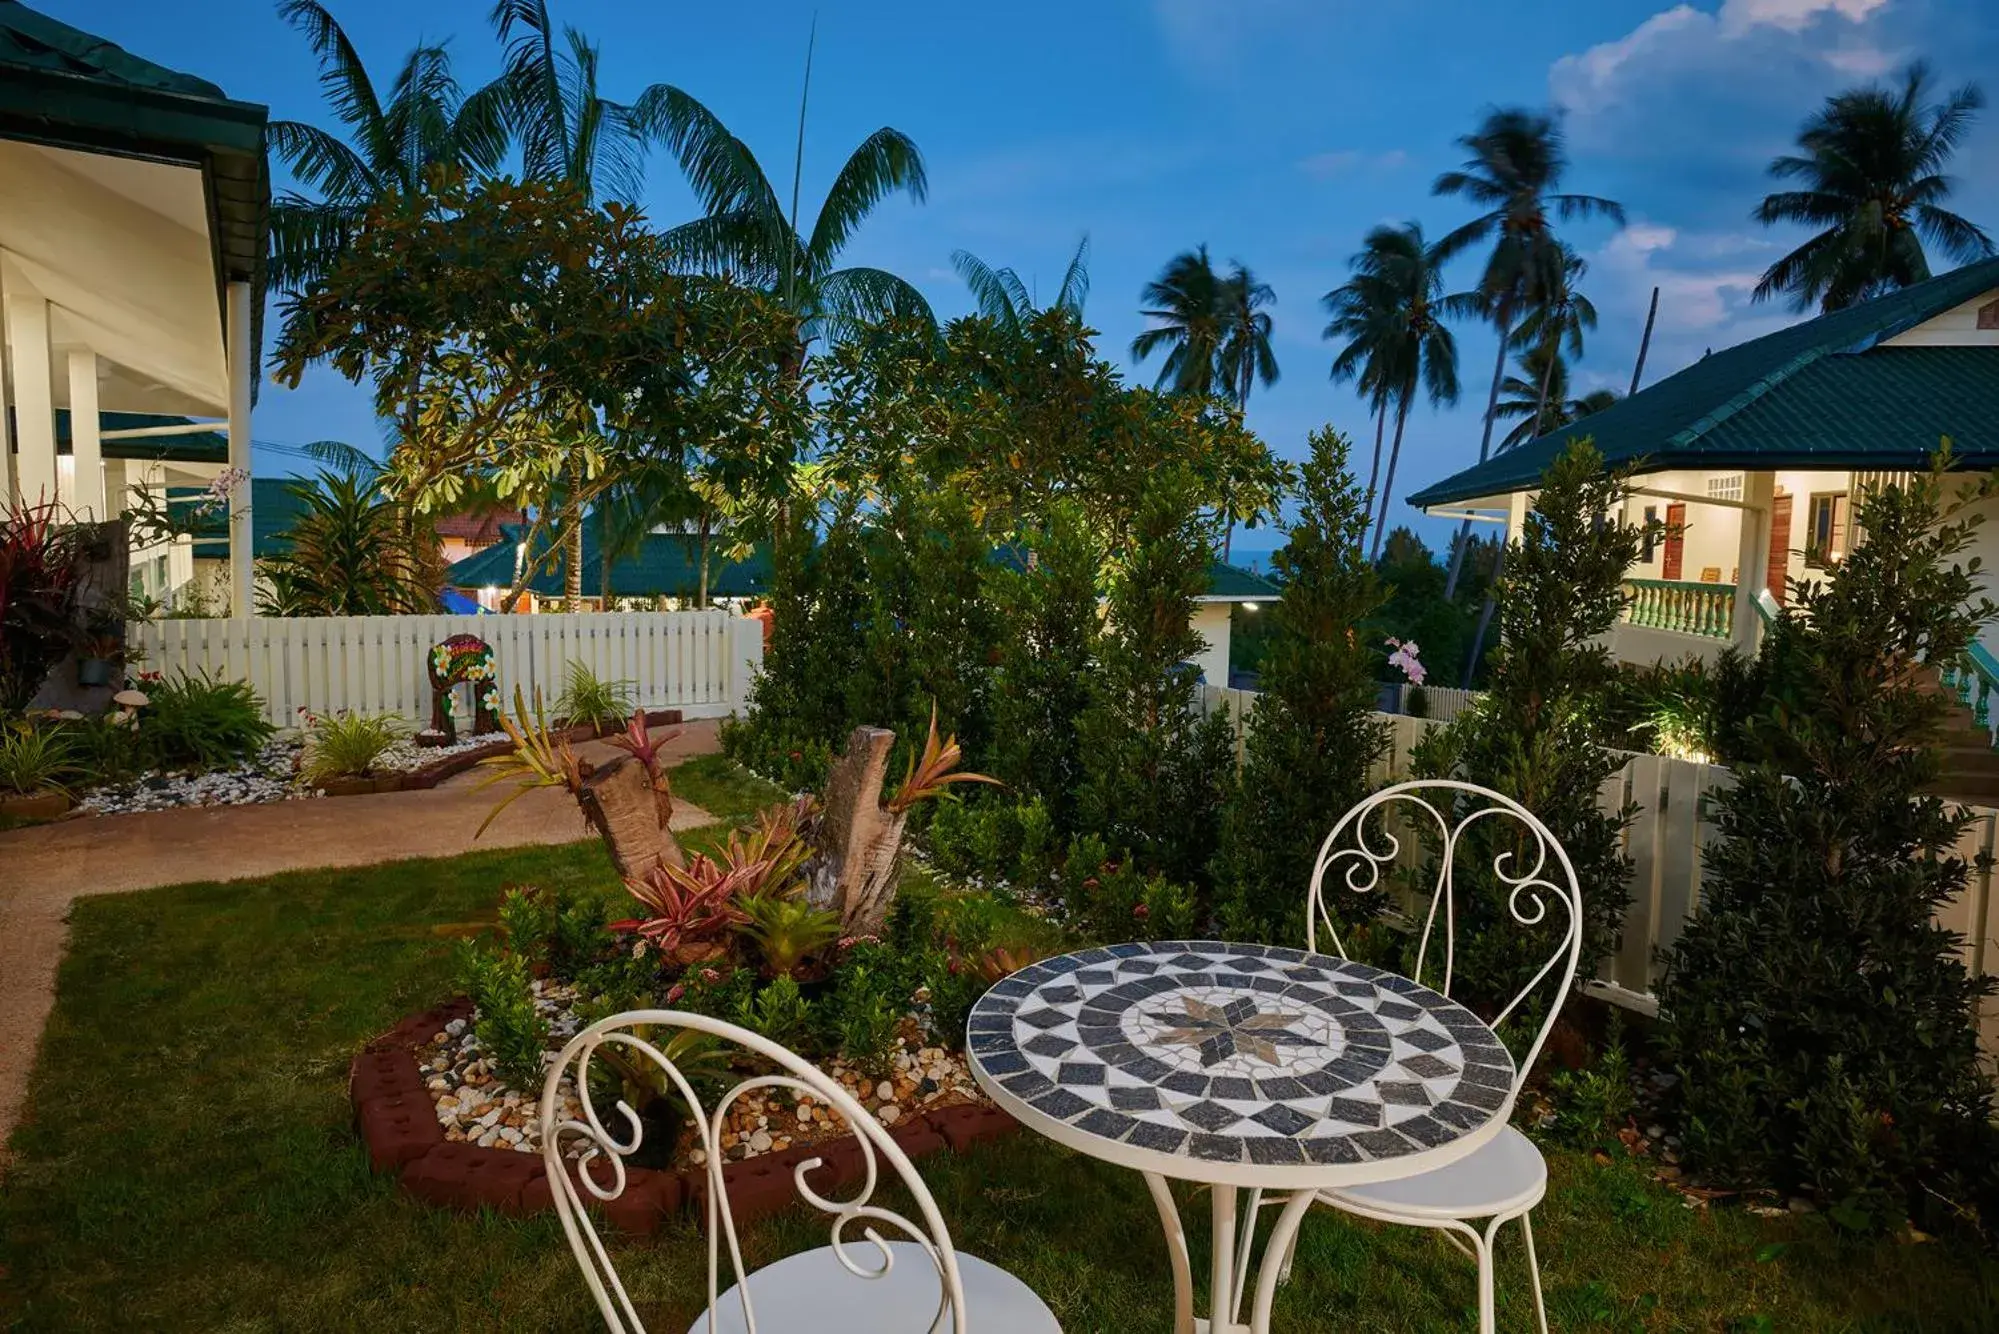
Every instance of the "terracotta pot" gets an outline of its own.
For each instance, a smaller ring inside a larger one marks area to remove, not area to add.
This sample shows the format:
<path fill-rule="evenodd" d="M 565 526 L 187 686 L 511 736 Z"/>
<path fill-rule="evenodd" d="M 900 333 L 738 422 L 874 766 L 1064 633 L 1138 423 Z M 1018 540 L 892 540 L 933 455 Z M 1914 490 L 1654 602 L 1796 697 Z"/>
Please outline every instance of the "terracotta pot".
<path fill-rule="evenodd" d="M 50 819 L 64 814 L 70 809 L 71 801 L 68 795 L 59 791 L 50 790 L 30 794 L 0 796 L 0 816 L 21 819 Z"/>

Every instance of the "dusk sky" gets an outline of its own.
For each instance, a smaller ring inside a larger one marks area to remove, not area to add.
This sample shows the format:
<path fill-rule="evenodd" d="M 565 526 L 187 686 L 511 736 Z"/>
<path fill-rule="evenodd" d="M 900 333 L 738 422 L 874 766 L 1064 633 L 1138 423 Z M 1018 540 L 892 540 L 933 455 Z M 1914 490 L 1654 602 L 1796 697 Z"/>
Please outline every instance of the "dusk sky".
<path fill-rule="evenodd" d="M 1827 94 L 1929 58 L 1941 91 L 1978 76 L 1999 97 L 1999 6 L 1992 0 L 1470 0 L 1113 0 L 980 6 L 847 0 L 704 6 L 655 0 L 553 0 L 554 13 L 602 45 L 602 91 L 623 101 L 651 82 L 675 83 L 703 100 L 757 152 L 782 194 L 788 190 L 808 25 L 819 22 L 805 150 L 805 215 L 861 137 L 884 123 L 907 131 L 924 151 L 932 187 L 927 205 L 894 198 L 860 232 L 847 259 L 896 270 L 923 290 L 942 319 L 970 308 L 948 258 L 959 247 L 1038 279 L 1045 300 L 1080 235 L 1094 248 L 1088 316 L 1103 354 L 1129 368 L 1140 287 L 1174 252 L 1206 241 L 1218 261 L 1241 259 L 1272 285 L 1281 383 L 1252 397 L 1250 422 L 1284 456 L 1299 457 L 1307 430 L 1329 420 L 1371 445 L 1366 413 L 1349 387 L 1330 385 L 1320 296 L 1345 279 L 1347 259 L 1372 224 L 1417 218 L 1434 238 L 1469 215 L 1464 203 L 1430 197 L 1431 180 L 1463 157 L 1455 142 L 1493 104 L 1553 105 L 1564 112 L 1572 159 L 1567 188 L 1621 200 L 1630 225 L 1587 224 L 1564 232 L 1590 262 L 1583 284 L 1603 319 L 1577 374 L 1577 389 L 1627 386 L 1652 285 L 1663 288 L 1648 383 L 1702 355 L 1799 318 L 1780 305 L 1751 306 L 1748 294 L 1761 270 L 1800 235 L 1762 230 L 1748 215 L 1766 187 L 1764 168 Z M 273 117 L 334 124 L 321 101 L 310 52 L 264 0 L 31 0 L 60 19 L 270 107 Z M 330 0 L 381 85 L 417 41 L 449 37 L 460 79 L 469 89 L 497 72 L 486 0 Z M 1397 492 L 1402 495 L 1473 462 L 1494 346 L 1489 332 L 1458 330 L 1464 397 L 1457 409 L 1412 417 Z M 295 393 L 266 383 L 255 418 L 258 441 L 345 440 L 381 451 L 366 389 L 319 370 Z M 1954 209 L 1999 231 L 1999 111 L 1986 110 L 1956 163 Z M 690 217 L 694 206 L 670 158 L 656 156 L 642 203 L 662 226 Z M 260 472 L 298 471 L 298 459 L 264 449 Z M 1461 287 L 1475 275 L 1469 259 L 1452 276 Z"/>

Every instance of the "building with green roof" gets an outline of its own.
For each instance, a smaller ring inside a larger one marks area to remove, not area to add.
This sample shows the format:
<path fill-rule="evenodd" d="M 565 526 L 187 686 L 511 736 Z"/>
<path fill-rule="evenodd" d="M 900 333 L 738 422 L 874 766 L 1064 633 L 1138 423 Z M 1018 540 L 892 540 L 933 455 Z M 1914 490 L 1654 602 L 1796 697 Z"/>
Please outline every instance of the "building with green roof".
<path fill-rule="evenodd" d="M 1999 258 L 1971 264 L 1916 285 L 1716 352 L 1596 414 L 1423 488 L 1409 502 L 1432 515 L 1502 522 L 1516 535 L 1536 484 L 1551 461 L 1574 439 L 1591 438 L 1610 466 L 1630 469 L 1635 477 L 1625 516 L 1652 533 L 1629 581 L 1631 601 L 1612 648 L 1626 661 L 1714 657 L 1727 642 L 1752 650 L 1769 606 L 1785 601 L 1789 584 L 1841 559 L 1856 539 L 1853 506 L 1864 488 L 1922 467 L 1948 436 L 1958 468 L 1999 468 Z M 1980 540 L 1999 544 L 1990 526 Z"/>
<path fill-rule="evenodd" d="M 105 519 L 121 513 L 130 487 L 205 483 L 227 465 L 250 468 L 250 411 L 256 387 L 270 193 L 264 106 L 235 100 L 204 79 L 159 65 L 17 2 L 0 0 L 0 372 L 0 497 L 52 500 L 84 518 Z M 245 543 L 236 595 L 246 597 L 249 551 Z M 248 504 L 247 487 L 233 501 Z"/>

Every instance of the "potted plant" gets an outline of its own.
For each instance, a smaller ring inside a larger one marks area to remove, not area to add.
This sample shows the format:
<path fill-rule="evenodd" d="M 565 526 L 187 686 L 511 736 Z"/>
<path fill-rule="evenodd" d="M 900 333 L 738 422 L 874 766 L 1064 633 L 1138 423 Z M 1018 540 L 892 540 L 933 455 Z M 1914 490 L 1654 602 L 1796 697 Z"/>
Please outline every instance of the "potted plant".
<path fill-rule="evenodd" d="M 87 687 L 104 687 L 118 683 L 125 654 L 122 638 L 115 633 L 99 631 L 88 634 L 81 640 L 78 651 L 77 674 L 79 686 Z"/>
<path fill-rule="evenodd" d="M 16 818 L 51 818 L 65 813 L 70 807 L 70 793 L 64 781 L 73 771 L 73 757 L 68 740 L 53 728 L 38 728 L 23 720 L 0 731 L 0 816 Z"/>

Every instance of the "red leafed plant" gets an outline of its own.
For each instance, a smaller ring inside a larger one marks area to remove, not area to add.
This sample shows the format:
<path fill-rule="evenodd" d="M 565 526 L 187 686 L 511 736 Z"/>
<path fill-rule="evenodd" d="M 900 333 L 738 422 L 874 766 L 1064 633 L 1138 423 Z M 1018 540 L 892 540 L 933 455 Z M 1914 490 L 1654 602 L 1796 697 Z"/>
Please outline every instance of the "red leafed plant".
<path fill-rule="evenodd" d="M 83 579 L 83 530 L 65 521 L 56 503 L 14 503 L 0 510 L 0 713 L 23 710 L 79 635 L 78 608 Z"/>
<path fill-rule="evenodd" d="M 927 739 L 920 759 L 912 752 L 903 781 L 886 804 L 888 811 L 900 813 L 922 801 L 942 797 L 950 784 L 973 782 L 1001 785 L 998 779 L 976 773 L 955 771 L 961 759 L 961 750 L 954 735 L 940 742 L 937 727 L 937 710 L 933 701 Z"/>
<path fill-rule="evenodd" d="M 655 741 L 647 724 L 645 710 L 641 707 L 635 707 L 624 732 L 607 738 L 609 744 L 630 754 L 644 767 L 650 779 L 661 828 L 668 827 L 673 807 L 671 787 L 661 760 L 662 744 L 681 734 L 677 727 Z"/>
<path fill-rule="evenodd" d="M 698 853 L 684 868 L 662 863 L 651 868 L 643 878 L 626 880 L 627 889 L 649 911 L 649 915 L 610 923 L 610 930 L 637 935 L 659 949 L 669 963 L 685 965 L 719 957 L 727 951 L 726 938 L 749 920 L 737 901 L 760 888 L 770 872 L 767 863 L 757 862 L 739 866 L 724 866 Z"/>
<path fill-rule="evenodd" d="M 750 894 L 789 897 L 804 885 L 803 869 L 812 852 L 810 830 L 818 815 L 818 799 L 807 793 L 788 803 L 775 804 L 758 812 L 754 829 L 737 829 L 730 834 L 724 853 L 725 863 L 732 869 L 760 865 L 764 868 L 757 887 L 744 891 Z"/>

